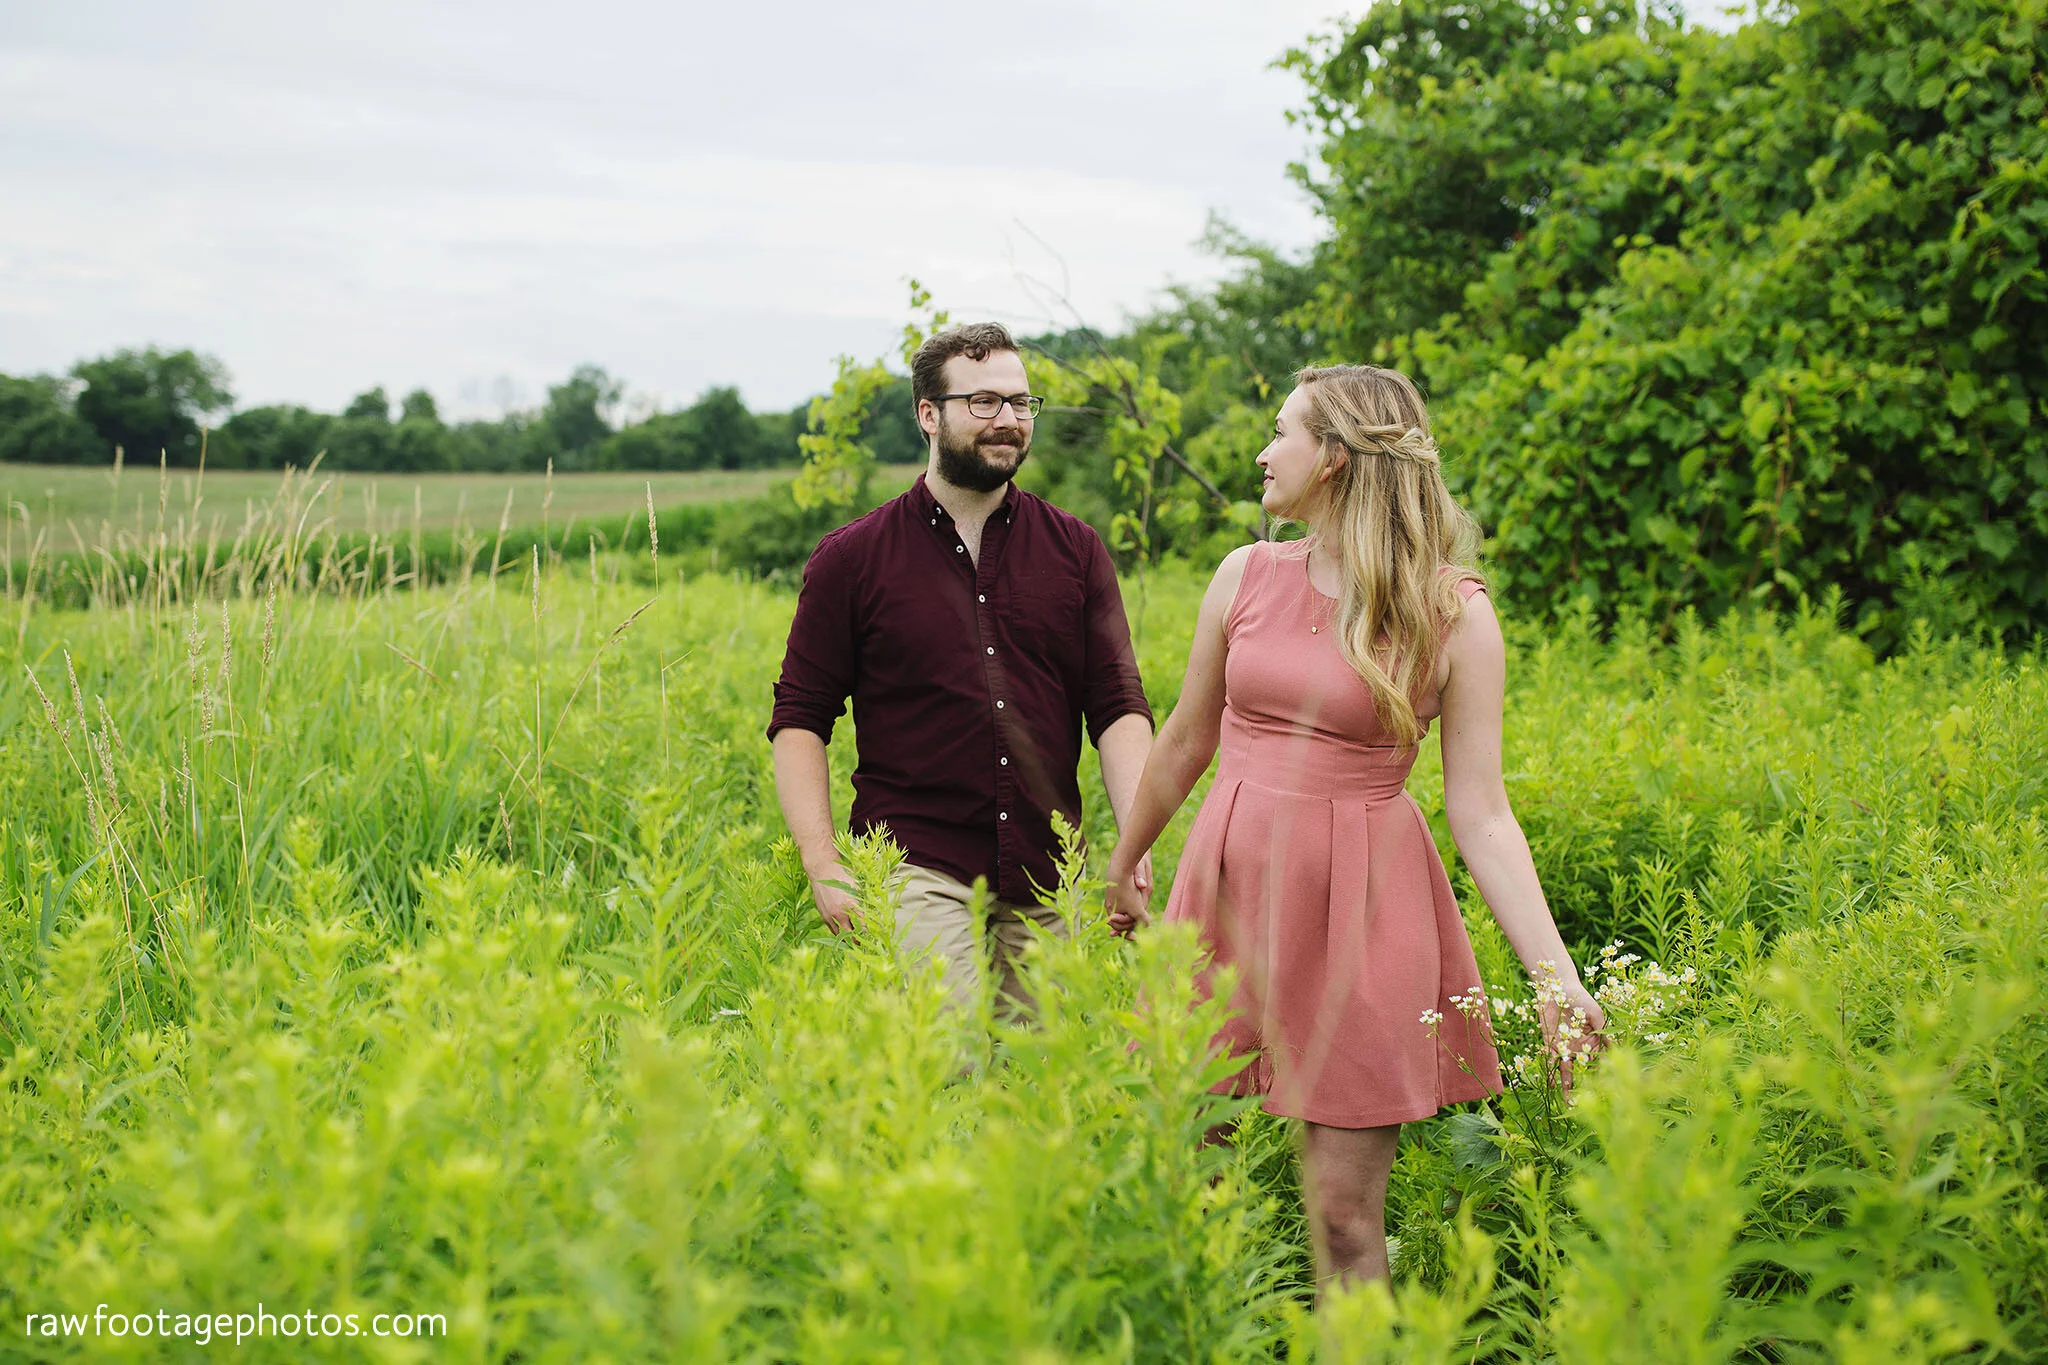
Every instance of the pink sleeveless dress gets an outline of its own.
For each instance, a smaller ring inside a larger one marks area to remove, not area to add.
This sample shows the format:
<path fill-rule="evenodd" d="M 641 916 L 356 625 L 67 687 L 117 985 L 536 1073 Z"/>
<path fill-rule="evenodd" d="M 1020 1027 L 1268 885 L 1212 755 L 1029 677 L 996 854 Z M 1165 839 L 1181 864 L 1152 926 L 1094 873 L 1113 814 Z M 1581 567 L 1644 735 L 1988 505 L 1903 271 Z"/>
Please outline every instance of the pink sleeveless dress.
<path fill-rule="evenodd" d="M 1334 633 L 1338 603 L 1313 588 L 1303 545 L 1255 544 L 1225 625 L 1228 650 L 1219 767 L 1182 852 L 1165 919 L 1195 923 L 1217 966 L 1236 966 L 1235 1015 L 1216 1040 L 1227 1052 L 1255 1056 L 1225 1087 L 1237 1094 L 1261 1094 L 1266 1111 L 1339 1128 L 1377 1127 L 1426 1118 L 1446 1104 L 1477 1099 L 1501 1089 L 1497 1055 L 1481 1030 L 1468 1024 L 1449 999 L 1481 984 L 1470 940 L 1422 812 L 1403 787 L 1418 748 L 1394 744 L 1378 723 L 1369 689 L 1345 661 Z M 1442 709 L 1434 691 L 1416 706 L 1425 727 Z M 1429 1009 L 1444 1016 L 1434 1038 L 1422 1018 Z"/>

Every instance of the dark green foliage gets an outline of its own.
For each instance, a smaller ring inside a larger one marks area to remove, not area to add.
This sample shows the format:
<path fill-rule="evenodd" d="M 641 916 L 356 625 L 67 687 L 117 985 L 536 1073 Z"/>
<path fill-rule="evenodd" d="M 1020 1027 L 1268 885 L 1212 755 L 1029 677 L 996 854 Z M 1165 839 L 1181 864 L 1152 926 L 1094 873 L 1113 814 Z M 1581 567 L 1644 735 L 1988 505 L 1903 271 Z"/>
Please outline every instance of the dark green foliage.
<path fill-rule="evenodd" d="M 218 360 L 187 350 L 167 353 L 151 347 L 140 351 L 126 350 L 76 365 L 71 374 L 84 385 L 75 399 L 75 412 L 110 447 L 120 446 L 135 462 L 155 462 L 160 457 L 177 466 L 197 465 L 200 453 L 200 419 L 231 404 L 225 369 Z"/>
<path fill-rule="evenodd" d="M 548 400 L 542 412 L 542 422 L 564 469 L 586 468 L 588 458 L 613 431 L 607 413 L 622 398 L 624 385 L 596 366 L 580 365 L 563 384 L 550 387 Z"/>
<path fill-rule="evenodd" d="M 357 396 L 346 408 L 329 432 L 328 462 L 333 469 L 351 471 L 387 471 L 395 468 L 395 449 L 389 399 L 381 386 Z"/>
<path fill-rule="evenodd" d="M 2040 428 L 2048 322 L 2040 246 L 2048 214 L 2048 147 L 2039 5 L 1828 0 L 1725 37 L 1589 12 L 1583 36 L 1569 8 L 1380 6 L 1350 35 L 1295 63 L 1311 81 L 1310 115 L 1326 135 L 1324 205 L 1333 226 L 1315 316 L 1347 359 L 1376 355 L 1414 369 L 1431 387 L 1450 469 L 1491 533 L 1502 585 L 1525 601 L 1554 609 L 1583 598 L 1605 619 L 1632 612 L 1662 623 L 1687 604 L 1713 616 L 1746 601 L 1785 605 L 1841 585 L 1861 629 L 1889 648 L 1912 614 L 2017 641 L 2048 620 L 2048 439 Z M 1495 37 L 1462 61 L 1439 39 L 1451 13 Z M 1481 223 L 1462 247 L 1440 195 L 1460 194 Z"/>
<path fill-rule="evenodd" d="M 690 407 L 615 429 L 624 384 L 594 366 L 581 366 L 550 392 L 544 407 L 489 419 L 446 424 L 432 395 L 422 388 L 407 393 L 394 419 L 390 395 L 381 385 L 358 395 L 334 416 L 295 405 L 269 405 L 235 413 L 207 437 L 207 462 L 217 468 L 307 469 L 318 455 L 330 470 L 378 472 L 537 472 L 541 471 L 747 469 L 797 464 L 805 411 L 754 413 L 732 386 L 710 388 Z M 161 448 L 173 466 L 197 464 L 202 417 L 228 404 L 227 379 L 218 362 L 186 351 L 167 355 L 152 349 L 80 363 L 72 380 L 0 376 L 0 461 L 81 464 L 110 462 L 114 445 L 123 445 L 129 461 L 154 463 Z M 878 413 L 873 420 L 884 461 L 895 463 L 924 459 L 911 417 Z"/>
<path fill-rule="evenodd" d="M 383 387 L 379 386 L 358 395 L 345 407 L 340 415 L 343 420 L 357 419 L 388 424 L 391 418 L 390 401 Z"/>
<path fill-rule="evenodd" d="M 928 459 L 929 443 L 917 421 L 911 381 L 907 375 L 896 379 L 876 396 L 871 405 L 861 439 L 874 453 L 878 464 L 924 464 Z M 798 409 L 798 431 L 803 427 L 802 409 Z"/>
<path fill-rule="evenodd" d="M 212 437 L 209 447 L 209 463 L 228 468 L 308 468 L 315 456 L 327 449 L 335 418 L 297 405 L 275 405 L 248 409 L 232 415 Z"/>
<path fill-rule="evenodd" d="M 798 457 L 791 415 L 778 413 L 757 414 L 749 410 L 736 387 L 719 386 L 706 390 L 689 408 L 654 416 L 611 434 L 594 454 L 592 468 L 613 469 L 689 470 L 758 468 L 795 463 Z"/>
<path fill-rule="evenodd" d="M 22 378 L 0 376 L 0 461 L 24 461 L 55 464 L 91 464 L 111 461 L 111 448 L 72 409 L 62 381 L 45 376 Z"/>
<path fill-rule="evenodd" d="M 1635 6 L 1555 0 L 1426 0 L 1376 4 L 1354 28 L 1310 44 L 1285 59 L 1309 84 L 1304 119 L 1323 136 L 1316 174 L 1297 166 L 1297 178 L 1314 196 L 1333 233 L 1317 254 L 1317 319 L 1333 356 L 1366 357 L 1380 344 L 1462 309 L 1466 291 L 1496 255 L 1559 215 L 1575 173 L 1643 123 L 1661 121 L 1670 101 L 1669 43 L 1680 40 L 1678 6 L 1651 2 L 1639 17 Z"/>

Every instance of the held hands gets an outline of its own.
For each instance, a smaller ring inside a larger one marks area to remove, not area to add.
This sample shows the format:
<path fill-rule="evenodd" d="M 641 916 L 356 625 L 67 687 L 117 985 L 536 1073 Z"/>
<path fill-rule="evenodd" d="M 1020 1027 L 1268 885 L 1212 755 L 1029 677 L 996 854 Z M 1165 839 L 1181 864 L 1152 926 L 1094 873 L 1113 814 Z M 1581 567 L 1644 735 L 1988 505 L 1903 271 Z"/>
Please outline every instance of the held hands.
<path fill-rule="evenodd" d="M 1105 906 L 1109 927 L 1114 935 L 1130 938 L 1138 925 L 1150 926 L 1149 898 L 1153 883 L 1151 858 L 1149 850 L 1126 871 L 1120 847 L 1111 857 L 1106 875 Z"/>

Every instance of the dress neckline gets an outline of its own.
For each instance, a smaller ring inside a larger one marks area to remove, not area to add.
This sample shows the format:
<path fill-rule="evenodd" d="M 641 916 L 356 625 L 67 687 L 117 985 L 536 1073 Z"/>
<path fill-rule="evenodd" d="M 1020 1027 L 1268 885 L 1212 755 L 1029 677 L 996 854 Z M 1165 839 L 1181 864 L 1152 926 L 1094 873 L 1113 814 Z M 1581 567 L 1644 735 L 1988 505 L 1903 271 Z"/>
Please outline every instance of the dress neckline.
<path fill-rule="evenodd" d="M 1315 596 L 1326 602 L 1336 603 L 1342 600 L 1337 596 L 1326 593 L 1315 585 L 1309 563 L 1311 553 L 1314 542 L 1313 538 L 1305 538 L 1299 541 L 1279 543 L 1309 547 L 1302 549 L 1299 553 L 1285 552 L 1283 556 L 1297 561 L 1302 569 L 1304 582 Z"/>

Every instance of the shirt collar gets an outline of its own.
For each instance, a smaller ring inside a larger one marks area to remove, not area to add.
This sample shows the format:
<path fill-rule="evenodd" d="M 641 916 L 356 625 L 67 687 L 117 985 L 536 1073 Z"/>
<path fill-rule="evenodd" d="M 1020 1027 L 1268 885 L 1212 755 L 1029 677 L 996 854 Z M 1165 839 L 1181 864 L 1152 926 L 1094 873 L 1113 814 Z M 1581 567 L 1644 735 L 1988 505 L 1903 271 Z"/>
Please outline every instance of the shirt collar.
<path fill-rule="evenodd" d="M 926 474 L 921 472 L 910 490 L 913 502 L 921 517 L 933 525 L 950 524 L 951 517 L 928 488 Z M 1013 481 L 1006 486 L 1004 499 L 991 514 L 991 519 L 999 518 L 1007 524 L 1013 524 L 1020 501 L 1020 495 Z"/>

